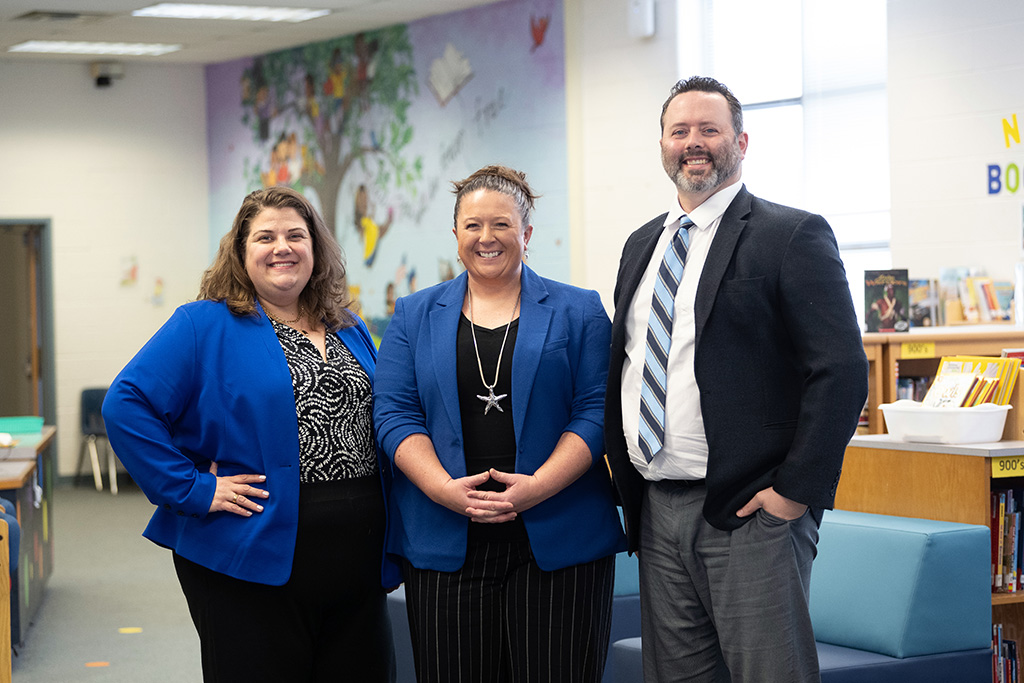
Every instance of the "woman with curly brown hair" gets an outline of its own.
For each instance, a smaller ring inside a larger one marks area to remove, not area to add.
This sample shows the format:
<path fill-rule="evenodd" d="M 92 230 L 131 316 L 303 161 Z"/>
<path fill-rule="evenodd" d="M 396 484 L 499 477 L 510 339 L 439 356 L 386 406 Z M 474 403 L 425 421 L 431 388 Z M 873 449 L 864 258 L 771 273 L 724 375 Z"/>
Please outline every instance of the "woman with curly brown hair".
<path fill-rule="evenodd" d="M 198 301 L 181 306 L 117 377 L 108 392 L 103 411 L 110 442 L 136 482 L 157 507 L 144 536 L 173 551 L 174 564 L 200 638 L 205 681 L 334 681 L 340 669 L 360 681 L 392 681 L 395 664 L 384 591 L 400 582 L 399 571 L 383 557 L 387 477 L 377 457 L 372 430 L 371 388 L 377 352 L 364 324 L 350 309 L 340 248 L 310 203 L 299 193 L 281 186 L 255 191 L 246 198 L 201 285 Z"/>

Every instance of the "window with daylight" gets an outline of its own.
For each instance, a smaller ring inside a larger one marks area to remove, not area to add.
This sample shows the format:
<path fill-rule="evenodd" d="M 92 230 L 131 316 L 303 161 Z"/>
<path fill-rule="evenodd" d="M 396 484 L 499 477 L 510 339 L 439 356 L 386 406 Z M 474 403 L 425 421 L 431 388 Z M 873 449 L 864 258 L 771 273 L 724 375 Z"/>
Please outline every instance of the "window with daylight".
<path fill-rule="evenodd" d="M 890 268 L 890 197 L 886 74 L 886 0 L 861 0 L 855 3 L 837 3 L 832 0 L 701 0 L 703 72 L 728 85 L 744 105 L 744 123 L 750 139 L 742 177 L 750 191 L 764 198 L 822 214 L 832 226 L 841 250 L 856 308 L 862 316 L 863 270 Z M 680 36 L 692 35 L 693 17 L 680 10 Z M 683 64 L 682 76 L 690 75 L 694 69 Z"/>

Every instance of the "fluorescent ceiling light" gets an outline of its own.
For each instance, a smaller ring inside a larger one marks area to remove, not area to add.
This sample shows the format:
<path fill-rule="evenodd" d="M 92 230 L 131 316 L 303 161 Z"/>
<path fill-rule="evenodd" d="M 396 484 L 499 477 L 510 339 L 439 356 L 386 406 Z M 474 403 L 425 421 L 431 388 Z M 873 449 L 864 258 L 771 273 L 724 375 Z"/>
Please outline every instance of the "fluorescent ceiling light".
<path fill-rule="evenodd" d="M 187 19 L 213 19 L 279 22 L 283 21 L 295 23 L 312 19 L 330 14 L 330 10 L 321 10 L 293 8 L 259 7 L 174 3 L 162 3 L 133 11 L 132 16 Z"/>
<path fill-rule="evenodd" d="M 136 56 L 159 56 L 182 49 L 181 45 L 135 43 L 81 42 L 58 41 L 30 41 L 9 47 L 8 52 L 21 52 L 63 54 L 78 54 Z"/>

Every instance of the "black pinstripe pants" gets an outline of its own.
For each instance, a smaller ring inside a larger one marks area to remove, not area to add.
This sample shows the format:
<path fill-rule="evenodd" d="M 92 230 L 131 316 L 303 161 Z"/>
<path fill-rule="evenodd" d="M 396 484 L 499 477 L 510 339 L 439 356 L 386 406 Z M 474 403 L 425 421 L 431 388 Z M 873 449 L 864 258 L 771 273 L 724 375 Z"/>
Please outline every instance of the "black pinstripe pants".
<path fill-rule="evenodd" d="M 406 596 L 418 683 L 542 683 L 600 682 L 609 643 L 614 572 L 614 556 L 549 572 L 540 569 L 534 559 L 527 540 L 519 541 L 488 541 L 469 544 L 464 568 L 454 572 L 420 570 L 405 562 Z"/>

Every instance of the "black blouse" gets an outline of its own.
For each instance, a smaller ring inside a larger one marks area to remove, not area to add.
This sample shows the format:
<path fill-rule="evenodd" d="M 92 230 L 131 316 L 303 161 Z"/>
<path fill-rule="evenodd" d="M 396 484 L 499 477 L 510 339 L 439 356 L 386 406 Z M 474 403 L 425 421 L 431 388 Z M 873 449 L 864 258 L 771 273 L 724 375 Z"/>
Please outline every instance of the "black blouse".
<path fill-rule="evenodd" d="M 298 420 L 300 456 L 300 483 L 309 483 L 377 475 L 377 463 L 372 426 L 372 397 L 369 377 L 343 342 L 333 333 L 326 333 L 326 363 L 312 341 L 290 326 L 271 320 L 286 359 L 291 374 Z"/>
<path fill-rule="evenodd" d="M 514 474 L 516 461 L 516 446 L 512 407 L 512 363 L 518 329 L 518 319 L 511 322 L 501 357 L 501 364 L 494 392 L 496 396 L 507 395 L 498 402 L 498 408 L 492 406 L 485 415 L 489 390 L 482 384 L 470 321 L 462 314 L 457 335 L 457 368 L 458 390 L 467 473 L 473 475 L 491 468 Z M 505 325 L 491 330 L 475 325 L 480 361 L 488 385 L 494 381 L 495 371 L 506 330 Z M 522 520 L 518 517 L 511 522 L 500 524 L 471 523 L 469 540 L 509 540 L 527 538 Z M 480 490 L 504 490 L 504 485 L 489 480 Z"/>

